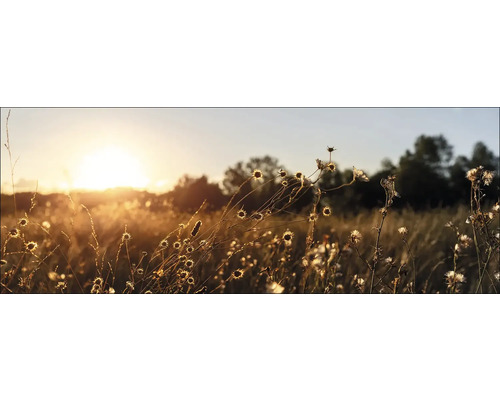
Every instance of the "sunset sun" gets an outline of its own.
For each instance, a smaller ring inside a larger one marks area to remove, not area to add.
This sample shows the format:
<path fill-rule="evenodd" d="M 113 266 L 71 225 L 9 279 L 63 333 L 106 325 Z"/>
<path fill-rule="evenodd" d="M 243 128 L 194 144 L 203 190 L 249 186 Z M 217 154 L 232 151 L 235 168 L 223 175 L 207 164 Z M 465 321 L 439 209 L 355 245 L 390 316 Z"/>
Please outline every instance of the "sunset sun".
<path fill-rule="evenodd" d="M 99 149 L 86 155 L 81 162 L 74 184 L 75 188 L 94 190 L 101 190 L 118 187 L 124 187 L 143 188 L 147 185 L 148 180 L 143 173 L 140 162 L 128 152 L 121 148 L 113 146 Z"/>

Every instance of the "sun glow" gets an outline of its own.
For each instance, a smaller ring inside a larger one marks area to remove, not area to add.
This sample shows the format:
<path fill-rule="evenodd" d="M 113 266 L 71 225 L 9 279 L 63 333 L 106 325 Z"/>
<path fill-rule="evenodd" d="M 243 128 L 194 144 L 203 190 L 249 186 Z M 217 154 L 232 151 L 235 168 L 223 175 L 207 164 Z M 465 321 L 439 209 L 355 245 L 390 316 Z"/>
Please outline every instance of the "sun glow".
<path fill-rule="evenodd" d="M 77 177 L 74 182 L 74 187 L 80 189 L 101 190 L 118 187 L 124 187 L 143 188 L 148 184 L 148 180 L 144 175 L 139 161 L 121 148 L 113 146 L 99 149 L 85 156 L 80 166 Z"/>

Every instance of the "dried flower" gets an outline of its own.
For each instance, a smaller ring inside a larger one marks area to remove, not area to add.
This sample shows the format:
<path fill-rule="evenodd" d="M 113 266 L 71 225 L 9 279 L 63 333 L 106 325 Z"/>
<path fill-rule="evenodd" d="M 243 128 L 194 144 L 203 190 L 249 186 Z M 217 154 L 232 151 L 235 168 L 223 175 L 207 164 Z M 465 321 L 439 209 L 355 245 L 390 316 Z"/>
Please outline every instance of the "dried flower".
<path fill-rule="evenodd" d="M 244 274 L 244 270 L 240 269 L 236 269 L 238 270 L 233 271 L 232 275 L 234 279 L 238 279 L 242 278 Z"/>
<path fill-rule="evenodd" d="M 369 179 L 365 173 L 361 170 L 357 169 L 358 168 L 353 167 L 353 179 L 365 182 L 368 182 L 369 180 Z"/>
<path fill-rule="evenodd" d="M 324 207 L 322 212 L 324 216 L 331 216 L 332 212 L 330 208 L 331 207 L 326 206 Z"/>
<path fill-rule="evenodd" d="M 491 171 L 485 170 L 482 175 L 483 182 L 485 186 L 486 186 L 490 185 L 493 179 L 494 173 L 494 171 Z"/>
<path fill-rule="evenodd" d="M 398 233 L 403 236 L 406 236 L 408 234 L 408 230 L 405 226 L 401 226 L 403 227 L 398 228 Z"/>
<path fill-rule="evenodd" d="M 257 180 L 262 178 L 263 176 L 262 171 L 257 169 L 255 169 L 252 174 L 253 178 Z"/>
<path fill-rule="evenodd" d="M 353 230 L 350 234 L 350 239 L 353 244 L 356 244 L 360 242 L 362 238 L 362 237 L 361 233 L 357 230 Z"/>
<path fill-rule="evenodd" d="M 279 171 L 279 177 L 284 178 L 287 174 L 287 172 L 285 170 L 281 169 Z"/>
<path fill-rule="evenodd" d="M 283 293 L 284 289 L 284 287 L 279 284 L 278 283 L 273 281 L 270 281 L 266 283 L 266 292 L 272 294 L 279 294 Z"/>
<path fill-rule="evenodd" d="M 333 162 L 329 162 L 326 166 L 326 167 L 330 172 L 334 172 L 336 170 L 336 166 Z"/>
<path fill-rule="evenodd" d="M 237 213 L 237 217 L 240 219 L 244 219 L 245 218 L 247 213 L 246 212 L 244 209 L 240 209 Z"/>
<path fill-rule="evenodd" d="M 28 223 L 28 219 L 26 218 L 20 218 L 18 222 L 19 226 L 23 227 L 27 225 Z"/>
<path fill-rule="evenodd" d="M 463 274 L 459 273 L 454 272 L 456 271 L 451 270 L 447 272 L 446 271 L 445 275 L 447 282 L 448 287 L 450 287 L 454 285 L 464 283 L 466 280 Z"/>
<path fill-rule="evenodd" d="M 294 235 L 293 234 L 290 230 L 286 230 L 288 231 L 285 231 L 282 237 L 285 242 L 285 244 L 289 243 L 290 245 Z"/>
<path fill-rule="evenodd" d="M 459 243 L 461 247 L 466 248 L 470 247 L 472 244 L 472 239 L 468 236 L 465 234 L 463 234 L 459 236 Z"/>
<path fill-rule="evenodd" d="M 26 249 L 31 252 L 33 252 L 38 246 L 39 245 L 35 242 L 33 241 L 29 241 L 31 242 L 26 243 Z"/>
<path fill-rule="evenodd" d="M 131 235 L 127 232 L 124 232 L 122 235 L 122 240 L 125 241 L 129 241 L 131 239 Z"/>
<path fill-rule="evenodd" d="M 313 222 L 317 221 L 318 217 L 317 213 L 311 212 L 308 217 L 308 222 Z"/>
<path fill-rule="evenodd" d="M 15 238 L 19 237 L 20 233 L 19 229 L 15 228 L 14 228 L 9 231 L 9 235 L 12 237 L 17 237 Z"/>

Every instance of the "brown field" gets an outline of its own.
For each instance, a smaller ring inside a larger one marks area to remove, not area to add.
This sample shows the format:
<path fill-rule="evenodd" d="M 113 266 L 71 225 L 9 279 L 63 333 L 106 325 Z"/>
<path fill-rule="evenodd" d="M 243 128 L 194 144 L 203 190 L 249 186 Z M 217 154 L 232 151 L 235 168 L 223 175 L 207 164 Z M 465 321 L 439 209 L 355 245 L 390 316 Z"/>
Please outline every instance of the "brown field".
<path fill-rule="evenodd" d="M 497 293 L 500 288 L 498 260 L 498 206 L 492 205 L 485 211 L 475 210 L 476 219 L 470 224 L 471 209 L 465 206 L 420 211 L 385 209 L 361 212 L 356 215 L 344 216 L 332 206 L 332 215 L 326 217 L 318 205 L 315 218 L 310 218 L 310 212 L 290 213 L 286 208 L 238 217 L 239 208 L 236 200 L 221 211 L 206 212 L 202 208 L 194 214 L 180 214 L 167 205 L 152 211 L 148 202 L 135 201 L 115 202 L 94 207 L 90 210 L 80 203 L 78 197 L 67 196 L 57 204 L 37 204 L 35 195 L 32 209 L 22 218 L 7 213 L 2 216 L 1 231 L 2 258 L 1 275 L 2 293 Z M 407 233 L 397 231 L 402 227 L 407 227 Z"/>

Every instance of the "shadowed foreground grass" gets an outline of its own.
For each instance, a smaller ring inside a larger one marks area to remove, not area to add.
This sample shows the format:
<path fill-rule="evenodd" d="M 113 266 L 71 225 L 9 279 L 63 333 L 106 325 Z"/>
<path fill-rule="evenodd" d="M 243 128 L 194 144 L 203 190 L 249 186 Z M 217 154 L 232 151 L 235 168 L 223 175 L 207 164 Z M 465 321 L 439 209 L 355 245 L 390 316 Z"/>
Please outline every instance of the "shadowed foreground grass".
<path fill-rule="evenodd" d="M 476 293 L 495 293 L 500 289 L 498 265 L 498 243 L 491 253 L 485 270 L 479 270 L 471 223 L 466 223 L 471 211 L 466 207 L 415 212 L 411 210 L 387 211 L 379 239 L 377 256 L 375 249 L 383 211 L 365 211 L 352 217 L 338 217 L 334 206 L 327 217 L 320 208 L 312 216 L 308 213 L 246 213 L 237 207 L 215 212 L 200 211 L 192 215 L 180 215 L 167 207 L 163 212 L 153 212 L 138 202 L 103 205 L 90 210 L 68 197 L 66 206 L 37 205 L 24 218 L 15 218 L 12 214 L 2 217 L 1 237 L 2 251 L 1 279 L 3 293 L 367 293 Z M 494 213 L 490 228 L 492 233 L 498 224 L 498 213 Z"/>

